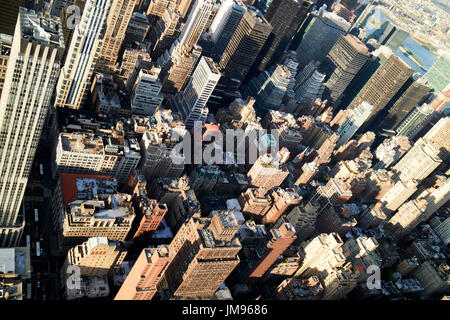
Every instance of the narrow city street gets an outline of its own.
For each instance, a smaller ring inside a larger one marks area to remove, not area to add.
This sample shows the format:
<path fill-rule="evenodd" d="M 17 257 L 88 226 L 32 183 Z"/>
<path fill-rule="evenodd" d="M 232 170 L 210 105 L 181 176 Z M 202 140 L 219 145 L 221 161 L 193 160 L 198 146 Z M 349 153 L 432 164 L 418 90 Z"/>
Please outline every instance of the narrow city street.
<path fill-rule="evenodd" d="M 32 167 L 24 199 L 24 211 L 26 222 L 23 239 L 24 245 L 30 245 L 32 272 L 32 278 L 26 284 L 27 299 L 31 290 L 31 300 L 60 300 L 59 269 L 64 261 L 64 257 L 56 257 L 52 254 L 51 245 L 54 240 L 55 236 L 52 225 L 52 220 L 51 201 L 54 188 L 56 184 L 51 178 L 50 157 L 49 146 L 45 137 L 40 141 Z"/>

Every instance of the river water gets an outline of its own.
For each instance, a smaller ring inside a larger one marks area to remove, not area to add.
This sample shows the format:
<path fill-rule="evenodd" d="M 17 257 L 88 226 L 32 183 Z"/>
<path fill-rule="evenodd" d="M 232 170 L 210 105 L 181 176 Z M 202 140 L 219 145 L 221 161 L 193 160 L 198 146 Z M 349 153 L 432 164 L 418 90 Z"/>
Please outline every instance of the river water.
<path fill-rule="evenodd" d="M 394 53 L 399 57 L 411 67 L 415 71 L 423 75 L 432 66 L 436 59 L 432 52 L 426 47 L 421 45 L 410 37 L 409 37 L 404 41 L 403 46 L 411 51 L 423 65 L 423 67 L 421 67 L 415 63 L 405 54 L 398 50 Z M 369 18 L 364 26 L 367 31 L 367 37 L 373 32 L 386 20 L 391 22 L 393 22 L 376 7 L 373 14 Z"/>

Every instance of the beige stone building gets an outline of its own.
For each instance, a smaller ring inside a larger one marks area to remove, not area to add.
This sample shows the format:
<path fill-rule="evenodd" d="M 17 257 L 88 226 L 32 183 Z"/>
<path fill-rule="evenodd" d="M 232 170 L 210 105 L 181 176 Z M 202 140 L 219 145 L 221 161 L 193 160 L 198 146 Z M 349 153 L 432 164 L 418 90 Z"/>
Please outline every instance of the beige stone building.
<path fill-rule="evenodd" d="M 106 24 L 99 56 L 97 62 L 96 69 L 102 72 L 114 72 L 116 68 L 115 67 L 123 41 L 124 41 L 128 25 L 131 19 L 136 2 L 136 0 L 113 0 L 106 20 Z"/>
<path fill-rule="evenodd" d="M 414 145 L 392 169 L 398 176 L 400 180 L 407 181 L 411 179 L 415 179 L 419 182 L 429 176 L 442 162 L 442 160 L 439 156 L 440 151 L 436 145 L 431 141 L 420 138 Z"/>
<path fill-rule="evenodd" d="M 285 167 L 281 166 L 289 155 L 289 151 L 287 151 L 287 154 L 277 159 L 270 155 L 266 154 L 260 157 L 248 172 L 247 176 L 251 185 L 255 187 L 262 187 L 268 190 L 280 186 L 289 174 L 289 171 Z"/>
<path fill-rule="evenodd" d="M 114 274 L 114 272 L 120 265 L 125 257 L 127 252 L 118 241 L 111 241 L 104 237 L 92 237 L 81 244 L 70 249 L 63 267 L 62 268 L 62 273 L 70 265 L 80 267 L 80 276 L 91 277 L 102 277 Z"/>
<path fill-rule="evenodd" d="M 173 239 L 169 247 L 169 264 L 163 276 L 168 281 L 169 287 L 173 293 L 173 297 L 188 298 L 211 298 L 220 286 L 239 263 L 239 258 L 237 255 L 241 248 L 241 245 L 238 239 L 234 237 L 236 230 L 237 221 L 231 217 L 220 215 L 213 217 L 214 221 L 210 218 L 191 218 L 184 223 Z"/>

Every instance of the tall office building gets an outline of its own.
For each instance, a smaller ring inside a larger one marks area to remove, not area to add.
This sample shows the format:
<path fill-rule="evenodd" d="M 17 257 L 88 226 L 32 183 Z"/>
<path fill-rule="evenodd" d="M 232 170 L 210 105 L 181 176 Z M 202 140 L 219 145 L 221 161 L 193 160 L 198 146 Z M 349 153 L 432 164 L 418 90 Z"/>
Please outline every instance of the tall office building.
<path fill-rule="evenodd" d="M 128 25 L 131 19 L 136 2 L 136 0 L 113 0 L 106 20 L 106 25 L 103 37 L 103 41 L 101 47 L 96 68 L 97 69 L 103 72 L 109 71 L 114 72 L 115 70 L 115 66 L 122 44 L 124 40 Z"/>
<path fill-rule="evenodd" d="M 396 136 L 405 136 L 412 140 L 418 133 L 422 129 L 424 125 L 433 115 L 435 110 L 428 104 L 424 103 L 424 104 L 420 106 L 416 106 L 400 123 L 395 129 Z"/>
<path fill-rule="evenodd" d="M 341 136 L 338 141 L 336 145 L 339 147 L 347 143 L 353 136 L 367 119 L 372 111 L 373 106 L 365 101 L 356 108 L 348 111 L 349 113 L 348 117 L 341 126 L 340 125 L 336 132 Z"/>
<path fill-rule="evenodd" d="M 278 110 L 282 103 L 283 98 L 287 92 L 289 84 L 291 83 L 291 73 L 285 65 L 276 65 L 268 71 L 261 72 L 259 76 L 252 79 L 242 90 L 243 98 L 246 98 L 250 96 L 256 98 L 256 108 L 259 113 L 264 114 L 270 110 Z"/>
<path fill-rule="evenodd" d="M 18 217 L 31 168 L 51 99 L 65 46 L 61 25 L 59 19 L 50 17 L 45 17 L 38 13 L 21 8 L 19 13 L 6 74 L 4 86 L 0 100 L 0 246 L 15 246 L 20 237 L 21 226 L 25 222 L 19 221 Z"/>
<path fill-rule="evenodd" d="M 202 49 L 197 43 L 201 35 L 204 31 L 212 10 L 213 6 L 212 0 L 197 0 L 194 5 L 179 37 L 172 45 L 170 49 L 165 51 L 157 60 L 158 64 L 162 66 L 162 70 L 160 78 L 163 84 L 163 92 L 170 93 L 176 93 L 182 90 L 187 80 L 191 75 L 196 64 L 201 55 Z"/>
<path fill-rule="evenodd" d="M 4 34 L 0 34 L 0 97 L 4 86 L 9 58 L 10 58 L 12 42 L 13 42 L 13 36 L 11 35 Z"/>
<path fill-rule="evenodd" d="M 151 0 L 146 12 L 145 12 L 148 17 L 149 15 L 150 21 L 153 21 L 155 17 L 156 18 L 161 18 L 164 14 L 166 10 L 169 6 L 169 4 L 173 7 L 175 1 L 171 0 Z"/>
<path fill-rule="evenodd" d="M 178 37 L 181 33 L 185 25 L 181 18 L 180 14 L 169 8 L 169 9 L 165 11 L 163 15 L 148 32 L 149 38 L 151 42 L 151 50 L 152 58 L 156 59 L 168 49 L 170 48 L 173 43 Z"/>
<path fill-rule="evenodd" d="M 435 170 L 443 161 L 438 157 L 440 151 L 433 142 L 420 138 L 406 154 L 392 169 L 399 177 L 402 181 L 407 181 L 414 179 L 420 182 Z"/>
<path fill-rule="evenodd" d="M 443 91 L 448 85 L 450 81 L 450 52 L 445 52 L 441 57 L 437 59 L 430 69 L 427 72 L 424 76 L 428 81 L 431 87 L 435 89 L 435 91 Z"/>
<path fill-rule="evenodd" d="M 262 47 L 266 41 L 272 29 L 272 27 L 264 17 L 261 12 L 253 7 L 248 7 L 241 21 L 226 48 L 219 63 L 220 70 L 223 71 L 225 77 L 242 81 L 246 76 L 254 62 Z"/>
<path fill-rule="evenodd" d="M 449 106 L 450 106 L 450 82 L 443 91 L 436 94 L 436 93 L 430 95 L 430 100 L 432 99 L 430 106 L 433 110 L 431 115 L 420 125 L 417 132 L 420 134 L 425 133 L 426 131 L 431 129 L 429 125 L 433 125 L 432 120 L 437 117 L 439 121 L 440 116 L 444 114 L 443 110 Z"/>
<path fill-rule="evenodd" d="M 151 0 L 147 10 L 145 14 L 151 17 L 149 18 L 156 17 L 162 17 L 166 9 L 173 10 L 180 13 L 183 19 L 184 19 L 187 13 L 191 7 L 193 0 Z"/>
<path fill-rule="evenodd" d="M 252 270 L 249 275 L 249 280 L 254 281 L 262 278 L 267 271 L 293 242 L 296 238 L 296 231 L 293 226 L 289 223 L 284 223 L 278 228 L 274 228 L 270 230 L 269 234 L 269 238 L 263 252 L 261 252 L 261 258 L 256 264 Z"/>
<path fill-rule="evenodd" d="M 56 16 L 60 16 L 65 7 L 69 6 L 73 4 L 74 4 L 74 0 L 50 0 L 50 11 L 51 15 Z"/>
<path fill-rule="evenodd" d="M 442 118 L 424 135 L 423 139 L 430 140 L 439 151 L 439 156 L 443 161 L 447 161 L 450 156 L 450 117 L 446 117 Z"/>
<path fill-rule="evenodd" d="M 221 76 L 221 74 L 212 59 L 207 57 L 202 57 L 199 62 L 189 82 L 184 91 L 176 95 L 173 99 L 173 105 L 177 108 L 186 124 L 186 128 L 194 128 L 194 122 L 199 121 L 204 124 L 209 111 L 206 104 Z"/>
<path fill-rule="evenodd" d="M 318 210 L 318 214 L 320 214 L 327 208 L 331 206 L 340 206 L 352 198 L 351 185 L 347 182 L 342 179 L 330 179 L 328 183 L 324 186 L 319 185 L 308 202 L 309 205 L 314 206 L 317 204 L 320 205 L 320 209 Z"/>
<path fill-rule="evenodd" d="M 341 35 L 326 57 L 320 67 L 320 71 L 328 76 L 327 77 L 326 82 L 327 94 L 326 98 L 329 98 L 330 102 L 337 102 L 347 87 L 369 58 L 370 54 L 368 48 L 356 37 L 350 34 L 346 35 Z"/>
<path fill-rule="evenodd" d="M 218 212 L 211 218 L 189 218 L 181 227 L 169 245 L 169 264 L 163 276 L 167 281 L 174 298 L 210 298 L 239 263 L 238 253 L 242 248 L 239 240 L 234 236 L 239 228 L 239 224 L 232 210 L 225 212 Z"/>
<path fill-rule="evenodd" d="M 393 187 L 389 189 L 379 201 L 383 205 L 382 209 L 384 213 L 392 213 L 394 212 L 417 191 L 418 183 L 415 179 L 408 180 L 400 180 L 395 183 Z"/>
<path fill-rule="evenodd" d="M 231 39 L 243 17 L 246 11 L 246 7 L 241 0 L 224 0 L 221 5 L 209 29 L 209 33 L 211 37 L 211 41 L 214 45 L 213 54 L 214 61 L 218 61 Z"/>
<path fill-rule="evenodd" d="M 327 54 L 335 44 L 339 37 L 349 31 L 350 27 L 350 23 L 343 18 L 338 16 L 334 13 L 328 12 L 322 7 L 314 17 L 310 24 L 310 26 L 296 51 L 297 51 L 297 59 L 299 63 L 299 68 L 303 68 L 312 60 L 316 60 L 320 62 L 325 58 Z"/>
<path fill-rule="evenodd" d="M 300 251 L 302 262 L 301 266 L 298 270 L 295 275 L 303 277 L 313 275 L 322 271 L 328 271 L 319 278 L 326 276 L 335 268 L 342 265 L 346 259 L 342 247 L 344 243 L 341 238 L 337 233 L 328 233 L 330 234 L 323 233 L 308 241 L 301 244 Z"/>
<path fill-rule="evenodd" d="M 82 106 L 87 99 L 91 83 L 95 65 L 100 55 L 99 52 L 103 43 L 103 38 L 104 28 L 112 1 L 110 0 L 88 0 L 84 8 L 80 23 L 76 26 L 68 52 L 64 67 L 60 73 L 56 90 L 56 107 L 68 107 L 78 109 Z"/>
<path fill-rule="evenodd" d="M 260 62 L 257 67 L 259 71 L 262 71 L 276 63 L 288 45 L 298 28 L 303 22 L 313 2 L 308 0 L 273 0 L 267 8 L 267 10 L 264 15 L 267 20 L 273 28 L 269 37 L 260 53 L 260 58 L 257 59 L 256 63 Z"/>
<path fill-rule="evenodd" d="M 385 46 L 380 46 L 379 48 L 372 52 L 370 57 L 366 63 L 356 75 L 347 87 L 340 99 L 339 108 L 347 108 L 353 100 L 378 69 L 384 64 L 393 53 L 391 49 Z"/>
<path fill-rule="evenodd" d="M 365 124 L 360 129 L 361 131 L 365 131 L 375 117 L 381 110 L 385 108 L 388 103 L 406 82 L 413 74 L 413 70 L 404 62 L 392 53 L 387 60 L 381 65 L 349 105 L 349 109 L 354 109 L 361 103 L 365 101 L 369 103 L 374 107 L 371 114 Z"/>
<path fill-rule="evenodd" d="M 169 8 L 170 7 L 172 7 L 181 14 L 184 19 L 189 11 L 189 10 L 193 10 L 192 7 L 192 3 L 197 0 L 170 0 Z"/>
<path fill-rule="evenodd" d="M 142 251 L 132 268 L 114 299 L 115 300 L 151 300 L 157 291 L 157 286 L 161 278 L 161 274 L 167 265 L 169 253 L 167 246 L 160 246 L 156 248 L 147 248 Z"/>
<path fill-rule="evenodd" d="M 13 35 L 15 30 L 19 12 L 19 7 L 26 5 L 26 0 L 2 0 L 0 3 L 0 11 L 2 15 L 0 22 L 0 33 L 4 33 L 9 35 Z"/>
<path fill-rule="evenodd" d="M 137 80 L 134 88 L 132 92 L 132 100 L 131 104 L 132 112 L 138 114 L 142 115 L 153 116 L 155 112 L 161 105 L 164 98 L 161 94 L 161 90 L 162 86 L 158 78 L 160 73 L 161 69 L 156 67 L 152 67 L 152 69 L 148 70 L 143 69 L 139 72 Z"/>
<path fill-rule="evenodd" d="M 318 71 L 318 62 L 313 60 L 306 65 L 301 72 L 297 74 L 297 82 L 294 88 L 295 92 L 294 93 L 295 98 L 299 104 L 305 104 L 314 101 L 318 98 L 321 98 L 324 92 L 325 88 L 324 82 L 326 75 Z"/>
<path fill-rule="evenodd" d="M 368 103 L 364 101 L 357 108 L 348 110 L 349 114 L 348 118 L 344 122 L 336 131 L 340 136 L 340 137 L 336 145 L 339 147 L 347 143 L 368 118 L 373 110 L 373 106 Z"/>
<path fill-rule="evenodd" d="M 126 30 L 125 38 L 127 43 L 140 42 L 140 43 L 145 41 L 148 32 L 150 27 L 150 24 L 147 16 L 139 12 L 134 12 L 129 22 L 128 26 Z"/>
<path fill-rule="evenodd" d="M 416 227 L 422 219 L 425 211 L 428 204 L 426 200 L 423 199 L 419 201 L 413 200 L 404 203 L 386 224 L 384 227 L 388 234 L 397 241 L 400 240 Z"/>
<path fill-rule="evenodd" d="M 409 37 L 409 33 L 407 31 L 397 28 L 398 27 L 393 24 L 394 23 L 388 22 L 386 26 L 386 28 L 381 36 L 379 37 L 378 42 L 379 44 L 388 46 L 393 52 L 396 52 L 407 38 Z"/>
<path fill-rule="evenodd" d="M 400 124 L 415 106 L 420 104 L 424 99 L 431 88 L 428 85 L 425 78 L 415 75 L 410 78 L 400 90 L 392 99 L 388 106 L 387 115 L 385 114 L 380 115 L 380 122 L 376 121 L 378 128 L 385 132 L 387 131 L 391 131 Z"/>
<path fill-rule="evenodd" d="M 207 22 L 212 10 L 213 6 L 213 0 L 196 0 L 196 1 L 190 13 L 182 32 L 179 37 L 179 46 L 184 47 L 189 51 L 191 49 L 196 45 L 201 35 L 204 31 Z"/>
<path fill-rule="evenodd" d="M 140 170 L 148 181 L 152 180 L 156 177 L 180 177 L 184 170 L 184 165 L 185 161 L 184 156 L 180 153 L 178 154 L 180 162 L 174 161 L 175 146 L 181 142 L 187 132 L 184 125 L 179 118 L 179 114 L 168 110 L 163 110 L 159 109 L 154 115 L 155 120 L 154 125 L 150 125 L 144 129 L 143 135 L 140 142 L 141 152 L 141 161 L 139 165 Z"/>

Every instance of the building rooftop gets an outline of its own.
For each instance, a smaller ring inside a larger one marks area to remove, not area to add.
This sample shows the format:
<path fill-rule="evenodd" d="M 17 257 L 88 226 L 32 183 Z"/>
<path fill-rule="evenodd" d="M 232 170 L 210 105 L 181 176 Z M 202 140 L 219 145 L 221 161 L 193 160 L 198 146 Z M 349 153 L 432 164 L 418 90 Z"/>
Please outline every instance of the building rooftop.
<path fill-rule="evenodd" d="M 345 37 L 348 42 L 358 51 L 361 53 L 366 54 L 370 53 L 369 52 L 369 51 L 365 44 L 357 37 L 351 34 L 347 34 Z"/>
<path fill-rule="evenodd" d="M 102 194 L 113 194 L 118 192 L 118 183 L 116 179 L 109 176 L 91 175 L 75 174 L 61 173 L 59 178 L 62 187 L 64 206 L 76 200 L 90 200 L 97 197 Z"/>
<path fill-rule="evenodd" d="M 60 134 L 60 136 L 63 150 L 65 151 L 81 153 L 104 154 L 104 145 L 103 141 L 101 137 L 94 136 L 93 134 L 83 133 L 64 133 L 64 132 Z"/>
<path fill-rule="evenodd" d="M 19 11 L 20 22 L 22 34 L 22 39 L 54 47 L 65 48 L 65 42 L 62 29 L 59 18 L 45 16 L 32 10 L 28 10 L 20 6 Z"/>
<path fill-rule="evenodd" d="M 0 275 L 5 274 L 20 275 L 22 279 L 27 279 L 31 278 L 31 270 L 30 249 L 27 247 L 15 247 L 13 248 L 0 248 Z"/>

